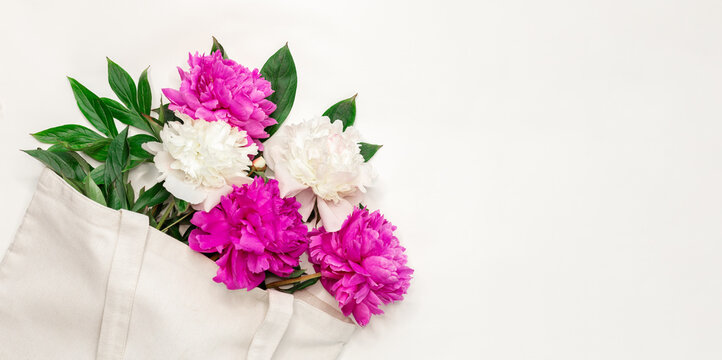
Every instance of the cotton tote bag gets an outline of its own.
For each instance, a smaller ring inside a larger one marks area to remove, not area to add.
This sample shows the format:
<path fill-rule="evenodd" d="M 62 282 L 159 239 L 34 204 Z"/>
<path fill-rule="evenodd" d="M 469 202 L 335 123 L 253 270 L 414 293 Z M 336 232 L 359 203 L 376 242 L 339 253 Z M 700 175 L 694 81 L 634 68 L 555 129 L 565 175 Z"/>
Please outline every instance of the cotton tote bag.
<path fill-rule="evenodd" d="M 12 244 L 0 260 L 0 359 L 334 359 L 353 333 L 355 325 L 341 315 L 315 284 L 311 290 L 298 292 L 294 296 L 275 291 L 239 290 L 231 291 L 211 280 L 216 270 L 215 263 L 176 240 L 149 226 L 147 216 L 124 210 L 116 211 L 96 203 L 76 191 L 50 170 L 44 169 L 34 196 Z"/>

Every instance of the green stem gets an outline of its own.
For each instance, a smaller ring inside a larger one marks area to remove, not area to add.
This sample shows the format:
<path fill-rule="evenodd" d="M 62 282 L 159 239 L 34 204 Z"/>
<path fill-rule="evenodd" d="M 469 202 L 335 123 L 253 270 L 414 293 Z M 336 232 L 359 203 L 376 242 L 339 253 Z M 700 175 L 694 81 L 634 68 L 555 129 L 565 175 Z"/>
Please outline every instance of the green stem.
<path fill-rule="evenodd" d="M 191 212 L 190 212 L 186 214 L 162 230 L 161 231 L 165 233 L 168 229 L 175 225 L 193 213 Z"/>
<path fill-rule="evenodd" d="M 155 227 L 158 229 L 160 229 L 163 224 L 170 213 L 174 206 L 174 200 L 171 200 L 166 208 L 159 221 L 157 226 Z"/>

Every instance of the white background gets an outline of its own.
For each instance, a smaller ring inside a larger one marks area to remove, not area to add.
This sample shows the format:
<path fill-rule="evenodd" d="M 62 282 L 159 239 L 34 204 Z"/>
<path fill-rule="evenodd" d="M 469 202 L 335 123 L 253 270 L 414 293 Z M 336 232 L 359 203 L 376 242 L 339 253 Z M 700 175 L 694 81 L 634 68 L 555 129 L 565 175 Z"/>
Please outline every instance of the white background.
<path fill-rule="evenodd" d="M 356 333 L 340 358 L 345 359 L 468 358 L 479 359 L 722 359 L 722 3 L 715 1 L 353 1 L 123 1 L 73 0 L 52 2 L 3 0 L 0 6 L 0 91 L 2 156 L 0 254 L 8 246 L 32 194 L 41 165 L 18 150 L 38 146 L 28 133 L 66 123 L 86 124 L 76 106 L 65 76 L 70 75 L 103 96 L 112 95 L 106 80 L 105 56 L 109 56 L 136 77 L 148 64 L 156 103 L 160 88 L 178 84 L 176 65 L 184 66 L 188 51 L 208 51 L 211 35 L 217 35 L 232 58 L 250 67 L 261 67 L 267 57 L 288 41 L 298 67 L 299 87 L 291 118 L 316 116 L 338 100 L 359 93 L 357 123 L 366 141 L 385 144 L 373 162 L 381 176 L 367 201 L 395 223 L 416 273 L 406 301 L 391 306 Z"/>

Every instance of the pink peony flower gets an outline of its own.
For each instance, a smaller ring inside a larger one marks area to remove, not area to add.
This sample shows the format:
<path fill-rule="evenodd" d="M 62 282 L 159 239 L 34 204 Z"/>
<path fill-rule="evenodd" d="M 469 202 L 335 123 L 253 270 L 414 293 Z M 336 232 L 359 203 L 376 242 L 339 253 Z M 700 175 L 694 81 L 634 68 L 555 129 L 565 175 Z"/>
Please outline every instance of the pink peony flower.
<path fill-rule="evenodd" d="M 220 256 L 216 262 L 219 267 L 214 281 L 225 284 L 230 289 L 244 288 L 251 290 L 264 281 L 267 270 L 279 276 L 288 276 L 299 263 L 299 258 L 306 250 L 308 245 L 307 230 L 298 211 L 300 204 L 293 198 L 280 198 L 277 180 L 270 179 L 266 184 L 262 178 L 257 177 L 251 184 L 235 187 L 230 194 L 222 198 L 220 203 L 208 212 L 196 212 L 190 221 L 199 228 L 192 230 L 189 239 L 190 248 L 199 252 L 219 252 Z"/>
<path fill-rule="evenodd" d="M 220 50 L 211 55 L 189 54 L 188 63 L 190 67 L 188 72 L 178 68 L 182 82 L 179 90 L 167 88 L 161 90 L 171 102 L 169 106 L 170 110 L 180 111 L 196 119 L 203 119 L 207 121 L 224 121 L 241 130 L 246 131 L 250 139 L 254 141 L 262 151 L 262 145 L 258 139 L 263 139 L 269 136 L 264 129 L 269 126 L 277 123 L 275 119 L 268 117 L 276 110 L 276 105 L 265 98 L 273 93 L 270 83 L 262 77 L 256 68 L 252 71 L 230 59 L 223 59 Z"/>
<path fill-rule="evenodd" d="M 355 208 L 351 215 L 347 218 L 338 232 L 327 232 L 322 228 L 310 232 L 309 258 L 316 270 L 321 272 L 321 281 L 326 290 L 336 298 L 344 315 L 353 314 L 356 322 L 363 326 L 368 324 L 371 314 L 382 314 L 379 305 L 402 300 L 409 286 L 413 270 L 406 265 L 407 259 L 403 248 L 393 233 L 396 228 L 377 211 L 370 214 L 368 210 Z"/>

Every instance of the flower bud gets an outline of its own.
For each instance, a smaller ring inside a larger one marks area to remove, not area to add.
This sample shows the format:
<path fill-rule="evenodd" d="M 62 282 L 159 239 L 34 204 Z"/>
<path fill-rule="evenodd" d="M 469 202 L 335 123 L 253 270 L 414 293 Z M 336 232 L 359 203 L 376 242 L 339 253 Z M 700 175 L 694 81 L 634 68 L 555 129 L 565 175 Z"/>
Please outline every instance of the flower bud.
<path fill-rule="evenodd" d="M 266 164 L 265 159 L 261 156 L 260 156 L 254 160 L 253 161 L 252 165 L 254 170 L 257 171 L 264 171 L 266 168 Z"/>

